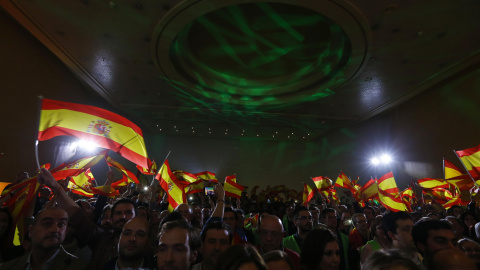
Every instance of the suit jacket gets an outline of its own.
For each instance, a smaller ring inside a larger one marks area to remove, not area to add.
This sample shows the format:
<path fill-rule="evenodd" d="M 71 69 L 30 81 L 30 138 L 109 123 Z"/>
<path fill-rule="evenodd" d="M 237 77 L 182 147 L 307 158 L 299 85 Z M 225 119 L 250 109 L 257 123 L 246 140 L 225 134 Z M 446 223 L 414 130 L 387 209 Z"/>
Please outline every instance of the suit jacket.
<path fill-rule="evenodd" d="M 54 270 L 82 270 L 87 269 L 87 263 L 68 253 L 60 246 L 60 251 L 51 262 L 49 269 Z M 5 263 L 2 265 L 0 267 L 1 270 L 24 270 L 27 264 L 28 259 L 30 255 L 30 253 Z"/>

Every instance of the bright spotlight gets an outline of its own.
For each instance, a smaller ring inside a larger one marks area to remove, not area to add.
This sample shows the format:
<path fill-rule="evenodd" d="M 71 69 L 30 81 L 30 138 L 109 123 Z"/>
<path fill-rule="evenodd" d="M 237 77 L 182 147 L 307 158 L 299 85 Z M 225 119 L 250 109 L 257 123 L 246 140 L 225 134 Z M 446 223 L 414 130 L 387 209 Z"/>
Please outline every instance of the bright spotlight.
<path fill-rule="evenodd" d="M 148 191 L 150 189 L 147 187 L 148 186 L 144 187 L 144 191 Z"/>
<path fill-rule="evenodd" d="M 390 155 L 386 154 L 385 154 L 381 156 L 381 160 L 383 164 L 387 164 L 391 162 L 391 160 L 392 160 Z"/>
<path fill-rule="evenodd" d="M 78 142 L 77 140 L 77 147 L 87 151 L 90 152 L 91 152 L 95 151 L 98 146 L 95 143 L 83 140 L 79 140 Z"/>
<path fill-rule="evenodd" d="M 374 165 L 378 165 L 380 162 L 381 161 L 377 158 L 375 157 L 371 159 L 371 164 Z"/>
<path fill-rule="evenodd" d="M 193 196 L 189 196 L 189 200 L 193 200 Z"/>

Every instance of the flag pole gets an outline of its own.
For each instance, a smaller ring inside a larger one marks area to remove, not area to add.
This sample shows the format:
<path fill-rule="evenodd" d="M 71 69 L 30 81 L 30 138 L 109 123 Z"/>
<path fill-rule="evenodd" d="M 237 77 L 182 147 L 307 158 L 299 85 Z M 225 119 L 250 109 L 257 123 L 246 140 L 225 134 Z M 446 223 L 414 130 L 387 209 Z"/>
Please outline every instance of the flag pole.
<path fill-rule="evenodd" d="M 160 170 L 163 166 L 165 162 L 169 156 L 171 152 L 171 151 L 170 149 L 166 156 L 163 163 L 162 164 L 159 169 Z M 154 182 L 155 178 L 155 175 L 153 175 L 152 182 L 151 181 L 150 186 L 152 186 Z M 158 175 L 158 172 L 157 173 Z"/>
<path fill-rule="evenodd" d="M 455 154 L 460 161 L 462 165 L 467 172 L 470 177 L 471 178 L 473 182 L 477 189 L 478 187 L 479 189 L 479 185 L 476 182 L 474 178 L 472 176 L 469 171 L 466 167 L 462 160 L 461 159 L 458 155 L 456 151 L 454 150 L 453 150 Z"/>
<path fill-rule="evenodd" d="M 40 125 L 41 112 L 43 96 L 39 95 L 41 96 L 38 96 L 38 111 L 39 113 L 37 117 L 37 127 L 41 126 Z M 40 165 L 38 151 L 38 133 L 39 131 L 37 129 L 37 137 L 35 141 L 35 152 L 37 167 L 39 171 L 40 169 Z"/>

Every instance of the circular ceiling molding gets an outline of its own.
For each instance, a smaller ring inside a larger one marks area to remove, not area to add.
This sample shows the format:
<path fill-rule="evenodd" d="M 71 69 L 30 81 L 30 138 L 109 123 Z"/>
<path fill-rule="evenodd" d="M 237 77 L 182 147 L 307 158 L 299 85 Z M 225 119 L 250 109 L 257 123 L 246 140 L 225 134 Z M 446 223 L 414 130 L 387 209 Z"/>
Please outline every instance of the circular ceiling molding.
<path fill-rule="evenodd" d="M 212 0 L 192 1 L 185 0 L 180 2 L 161 18 L 154 30 L 152 41 L 154 54 L 154 60 L 163 78 L 181 88 L 225 103 L 258 106 L 270 106 L 287 105 L 310 100 L 314 100 L 333 94 L 333 89 L 351 80 L 361 69 L 366 59 L 369 39 L 366 21 L 359 13 L 345 2 L 335 1 L 237 1 Z"/>

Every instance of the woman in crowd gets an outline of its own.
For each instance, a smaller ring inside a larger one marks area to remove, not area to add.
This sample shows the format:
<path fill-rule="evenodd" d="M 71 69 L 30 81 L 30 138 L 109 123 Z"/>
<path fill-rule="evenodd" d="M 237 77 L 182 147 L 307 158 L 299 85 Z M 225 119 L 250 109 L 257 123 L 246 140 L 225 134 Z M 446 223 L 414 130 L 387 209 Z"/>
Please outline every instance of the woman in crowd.
<path fill-rule="evenodd" d="M 301 250 L 301 270 L 338 270 L 340 265 L 340 249 L 336 238 L 328 229 L 318 228 L 310 231 L 307 235 L 303 243 Z"/>
<path fill-rule="evenodd" d="M 377 216 L 372 222 L 370 229 L 370 232 L 374 239 L 367 242 L 365 246 L 362 247 L 361 254 L 361 262 L 363 265 L 367 259 L 374 251 L 381 250 L 386 250 L 391 248 L 391 242 L 386 235 L 382 223 L 382 216 Z"/>

